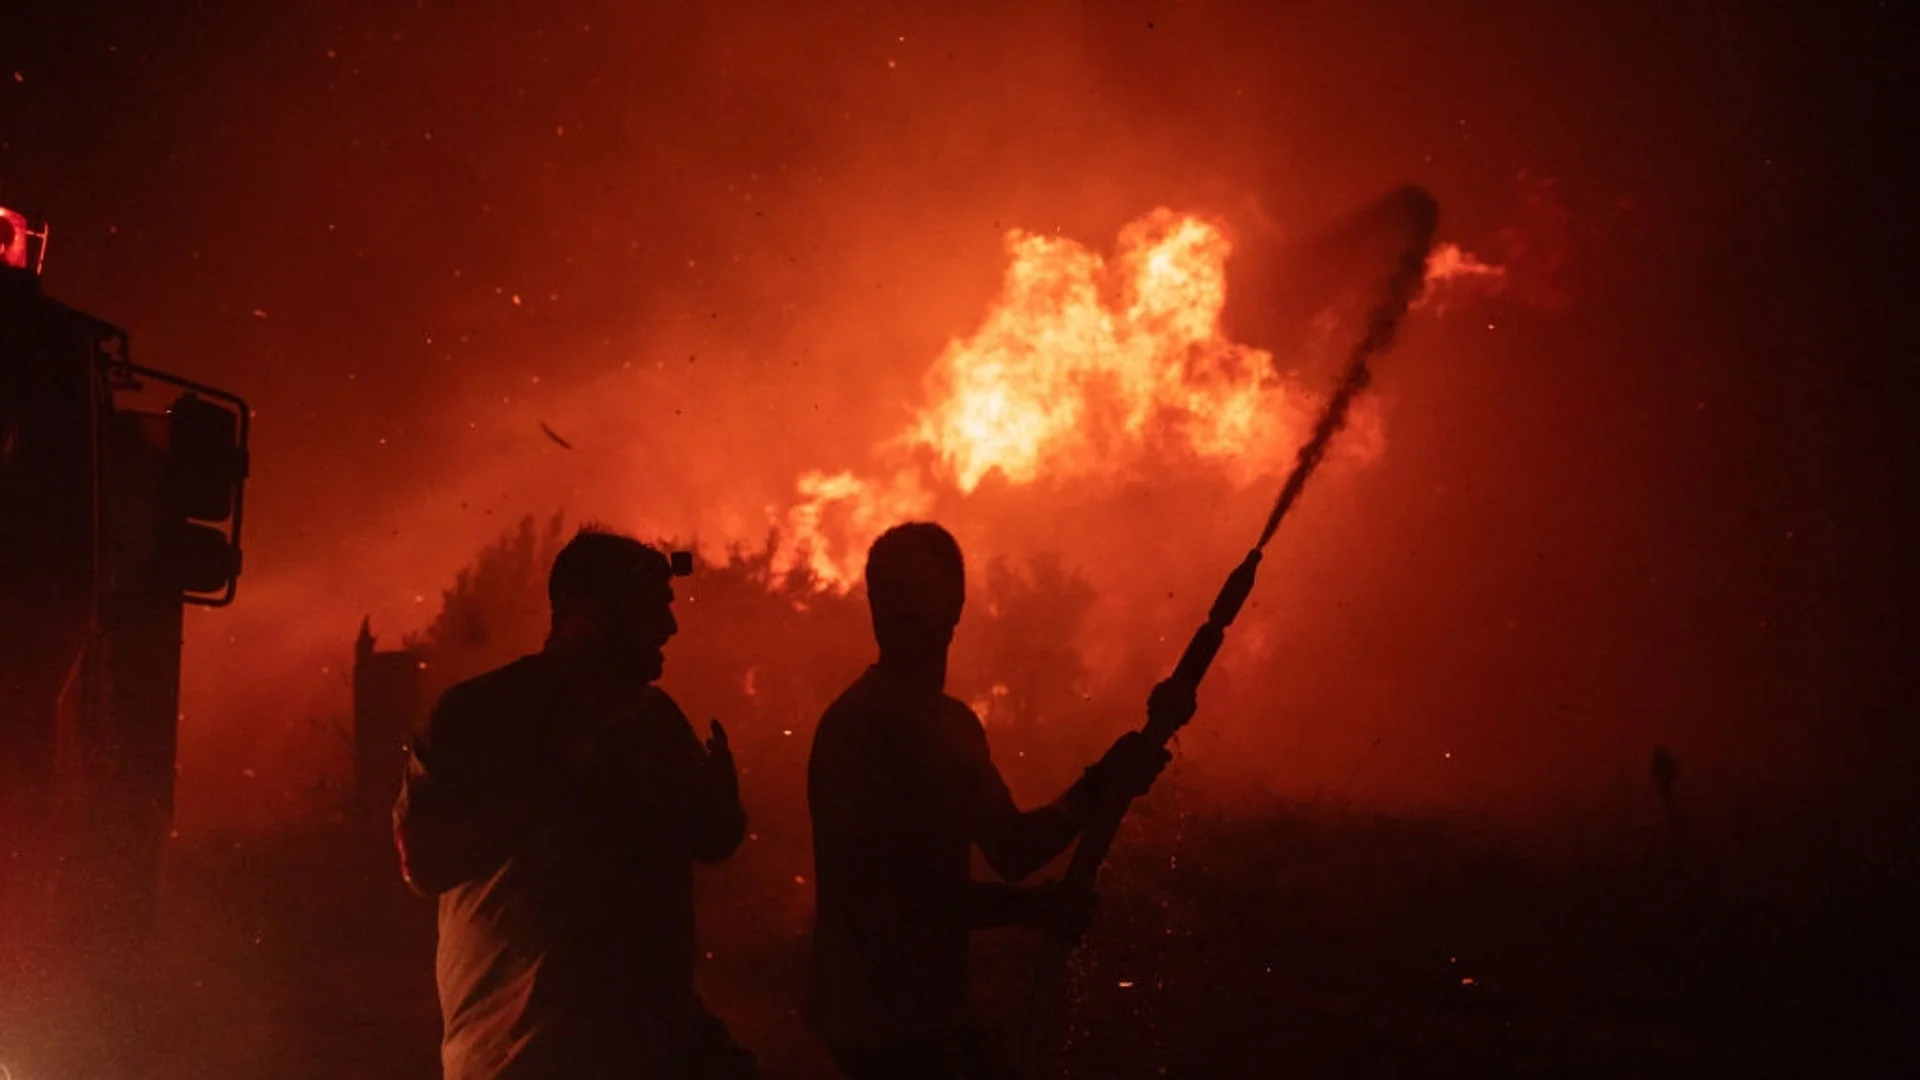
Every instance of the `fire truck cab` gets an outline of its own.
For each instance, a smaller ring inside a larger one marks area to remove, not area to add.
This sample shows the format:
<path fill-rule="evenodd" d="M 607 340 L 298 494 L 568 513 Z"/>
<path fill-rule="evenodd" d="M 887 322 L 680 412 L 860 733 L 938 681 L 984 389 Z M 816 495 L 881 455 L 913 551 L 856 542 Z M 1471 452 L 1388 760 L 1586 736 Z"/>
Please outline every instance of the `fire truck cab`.
<path fill-rule="evenodd" d="M 67 940 L 63 931 L 141 935 L 156 899 L 160 853 L 171 828 L 184 604 L 230 604 L 240 569 L 240 530 L 248 455 L 249 409 L 235 394 L 132 363 L 125 331 L 43 295 L 40 278 L 48 230 L 0 207 L 0 962 L 13 947 Z"/>

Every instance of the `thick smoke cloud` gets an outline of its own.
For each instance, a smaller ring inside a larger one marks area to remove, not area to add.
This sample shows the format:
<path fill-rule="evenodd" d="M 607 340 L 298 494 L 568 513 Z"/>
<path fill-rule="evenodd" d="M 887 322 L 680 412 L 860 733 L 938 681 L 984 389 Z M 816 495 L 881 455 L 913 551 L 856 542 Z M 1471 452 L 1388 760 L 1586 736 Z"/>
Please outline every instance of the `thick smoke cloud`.
<path fill-rule="evenodd" d="M 102 956 L 124 1000 L 88 992 L 51 956 L 50 982 L 0 985 L 0 1059 L 18 1075 L 116 1075 L 94 1060 L 131 1039 L 141 1075 L 432 1074 L 431 906 L 401 893 L 384 843 L 334 828 L 348 774 L 351 642 L 364 616 L 386 646 L 418 634 L 439 684 L 540 642 L 539 562 L 583 519 L 698 544 L 705 564 L 683 587 L 667 682 L 693 717 L 730 723 L 757 839 L 701 881 L 702 984 L 768 1061 L 826 1063 L 797 1020 L 811 896 L 803 785 L 806 737 L 821 705 L 869 659 L 862 597 L 769 578 L 768 529 L 788 522 L 804 476 L 896 478 L 876 452 L 927 408 L 931 366 L 977 331 L 1002 288 L 1010 230 L 1111 257 L 1124 228 L 1160 206 L 1201 216 L 1232 241 L 1222 339 L 1271 356 L 1285 427 L 1305 436 L 1407 236 L 1403 227 L 1339 228 L 1394 184 L 1420 183 L 1446 208 L 1428 290 L 1273 542 L 1170 770 L 1118 846 L 1081 1003 L 1081 1075 L 1231 1075 L 1262 1044 L 1294 1071 L 1473 1070 L 1558 1045 L 1574 1069 L 1637 1037 L 1696 1066 L 1728 1018 L 1803 1040 L 1855 1006 L 1906 1020 L 1885 988 L 1909 905 L 1920 626 L 1914 348 L 1910 15 L 1897 5 L 1175 4 L 474 4 L 35 3 L 0 4 L 0 201 L 51 219 L 48 293 L 130 330 L 135 360 L 244 393 L 258 413 L 239 604 L 188 615 L 177 828 L 163 887 L 164 933 L 144 957 Z M 1251 477 L 1184 455 L 1142 453 L 1101 482 L 916 483 L 967 546 L 974 589 L 955 649 L 952 689 L 986 716 L 996 756 L 1025 802 L 1049 796 L 1139 712 L 1268 511 L 1291 456 Z M 1642 858 L 1684 835 L 1700 858 L 1695 907 Z M 1526 859 L 1478 835 L 1485 811 L 1542 828 Z M 1837 965 L 1874 984 L 1834 1008 L 1817 974 Z M 1679 763 L 1665 806 L 1649 759 Z M 1024 980 L 1028 956 L 988 968 Z"/>
<path fill-rule="evenodd" d="M 1261 764 L 1265 783 L 1392 801 L 1540 800 L 1569 779 L 1641 790 L 1648 748 L 1672 743 L 1694 777 L 1833 776 L 1876 753 L 1909 698 L 1877 626 L 1905 624 L 1883 585 L 1905 526 L 1854 528 L 1873 508 L 1899 505 L 1898 429 L 1873 404 L 1902 399 L 1892 375 L 1841 376 L 1890 347 L 1844 305 L 1873 310 L 1887 287 L 1842 265 L 1828 238 L 1855 234 L 1818 170 L 1877 143 L 1865 128 L 1812 123 L 1795 88 L 1866 100 L 1865 77 L 1804 50 L 1797 16 L 1581 11 L 1546 23 L 1498 9 L 1306 14 L 1213 4 L 1158 11 L 1013 5 L 996 10 L 672 9 L 567 3 L 486 13 L 367 4 L 298 11 L 215 4 L 176 17 L 27 8 L 10 14 L 0 194 L 54 220 L 50 291 L 131 328 L 137 358 L 245 392 L 259 412 L 247 572 L 238 608 L 191 615 L 182 737 L 182 827 L 297 817 L 340 761 L 348 642 L 364 614 L 386 641 L 427 626 L 458 569 L 526 514 L 605 519 L 650 534 L 755 541 L 803 469 L 853 470 L 913 416 L 928 363 L 980 319 L 1003 271 L 1002 238 L 1015 226 L 1097 246 L 1154 205 L 1202 210 L 1232 225 L 1228 336 L 1286 357 L 1309 356 L 1325 283 L 1309 248 L 1322 227 L 1392 184 L 1417 178 L 1447 206 L 1446 240 L 1506 272 L 1497 298 L 1462 296 L 1416 316 L 1344 440 L 1372 464 L 1322 475 L 1280 537 L 1210 699 L 1186 749 Z M 1114 673 L 1115 709 L 1149 684 L 1272 496 L 1172 469 L 1115 491 L 1050 492 L 1044 514 L 988 482 L 975 496 L 980 554 L 1061 552 L 1105 602 L 1088 668 Z M 1300 384 L 1326 388 L 1328 370 L 1302 364 Z"/>

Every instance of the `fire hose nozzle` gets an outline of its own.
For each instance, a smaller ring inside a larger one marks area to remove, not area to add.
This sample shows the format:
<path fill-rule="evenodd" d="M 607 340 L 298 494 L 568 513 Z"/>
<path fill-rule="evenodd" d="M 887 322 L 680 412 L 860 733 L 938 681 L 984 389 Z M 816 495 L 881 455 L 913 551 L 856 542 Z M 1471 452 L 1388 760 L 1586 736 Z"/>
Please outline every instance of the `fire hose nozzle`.
<path fill-rule="evenodd" d="M 1224 628 L 1233 622 L 1250 594 L 1254 584 L 1262 554 L 1260 550 L 1255 549 L 1250 551 L 1244 560 L 1228 577 L 1209 612 L 1208 621 Z"/>
<path fill-rule="evenodd" d="M 1224 633 L 1237 616 L 1248 597 L 1254 584 L 1262 553 L 1256 548 L 1250 552 L 1239 566 L 1229 575 L 1210 610 L 1207 620 L 1194 634 L 1169 680 L 1192 691 L 1197 689 L 1224 641 Z"/>

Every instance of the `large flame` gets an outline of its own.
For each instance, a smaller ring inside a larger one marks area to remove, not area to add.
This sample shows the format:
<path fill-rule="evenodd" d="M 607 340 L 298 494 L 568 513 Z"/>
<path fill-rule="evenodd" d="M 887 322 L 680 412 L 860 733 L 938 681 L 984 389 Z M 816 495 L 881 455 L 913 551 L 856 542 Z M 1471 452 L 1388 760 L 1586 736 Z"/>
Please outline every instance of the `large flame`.
<path fill-rule="evenodd" d="M 848 471 L 831 474 L 811 470 L 796 482 L 800 500 L 779 522 L 780 542 L 769 568 L 779 578 L 802 573 L 818 586 L 846 591 L 862 578 L 866 548 L 888 527 L 924 515 L 931 508 L 932 498 L 913 469 L 901 469 L 888 481 L 863 479 Z"/>
<path fill-rule="evenodd" d="M 1219 229 L 1199 218 L 1159 209 L 1125 227 L 1113 262 L 1073 241 L 1013 230 L 1006 239 L 1011 262 L 1000 295 L 977 332 L 948 346 L 929 378 L 930 402 L 907 437 L 934 452 L 946 475 L 962 492 L 973 490 L 988 473 L 997 471 L 1013 484 L 1132 471 L 1147 453 L 1179 453 L 1262 462 L 1283 433 L 1270 397 L 1279 390 L 1268 353 L 1229 342 L 1220 332 L 1230 243 Z"/>
<path fill-rule="evenodd" d="M 1202 217 L 1159 208 L 1124 227 L 1111 260 L 1071 239 L 1011 229 L 1004 239 L 1009 262 L 999 293 L 973 334 L 950 342 L 926 377 L 927 400 L 907 429 L 878 448 L 882 476 L 811 472 L 800 477 L 796 505 L 771 514 L 781 537 L 772 570 L 782 576 L 805 572 L 819 588 L 850 589 L 859 579 L 864 551 L 892 523 L 931 512 L 942 490 L 965 496 L 996 472 L 1009 486 L 1127 478 L 1177 459 L 1209 463 L 1241 486 L 1284 469 L 1304 431 L 1269 352 L 1230 341 L 1221 330 L 1230 242 L 1222 230 Z M 1446 244 L 1437 250 L 1427 272 L 1434 283 L 1498 283 L 1505 271 Z M 1378 431 L 1360 439 L 1364 452 L 1378 454 Z"/>
<path fill-rule="evenodd" d="M 880 479 L 812 472 L 799 479 L 799 503 L 775 518 L 782 534 L 775 572 L 806 571 L 820 587 L 850 588 L 858 579 L 863 551 L 886 526 L 932 508 L 936 485 L 968 494 L 995 471 L 1011 485 L 1130 475 L 1156 457 L 1187 454 L 1226 463 L 1243 482 L 1268 470 L 1290 445 L 1278 399 L 1282 390 L 1268 353 L 1226 340 L 1221 331 L 1230 243 L 1220 229 L 1201 218 L 1161 208 L 1125 226 L 1112 260 L 1072 240 L 1012 229 L 1004 240 L 1010 261 L 999 294 L 975 333 L 949 343 L 927 378 L 928 402 L 908 429 L 882 447 L 881 454 L 913 460 Z"/>

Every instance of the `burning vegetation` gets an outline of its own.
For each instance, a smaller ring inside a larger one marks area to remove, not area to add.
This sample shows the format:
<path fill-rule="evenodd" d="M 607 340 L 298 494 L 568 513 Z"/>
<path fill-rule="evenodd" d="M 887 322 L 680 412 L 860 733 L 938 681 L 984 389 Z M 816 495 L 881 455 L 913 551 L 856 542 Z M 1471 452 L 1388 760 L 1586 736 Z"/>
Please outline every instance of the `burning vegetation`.
<path fill-rule="evenodd" d="M 1112 485 L 1190 460 L 1221 468 L 1245 483 L 1273 472 L 1298 442 L 1286 384 L 1268 352 L 1228 341 L 1222 329 L 1230 244 L 1220 226 L 1161 207 L 1124 227 L 1111 260 L 1073 240 L 1013 230 L 1006 235 L 1007 266 L 999 294 L 974 332 L 948 344 L 925 378 L 927 400 L 907 428 L 880 445 L 877 456 L 903 462 L 880 478 L 809 472 L 797 484 L 802 500 L 784 516 L 776 571 L 804 563 L 819 584 L 844 590 L 854 585 L 866 547 L 887 525 L 931 513 L 943 491 L 964 497 L 993 473 L 1009 488 Z"/>

